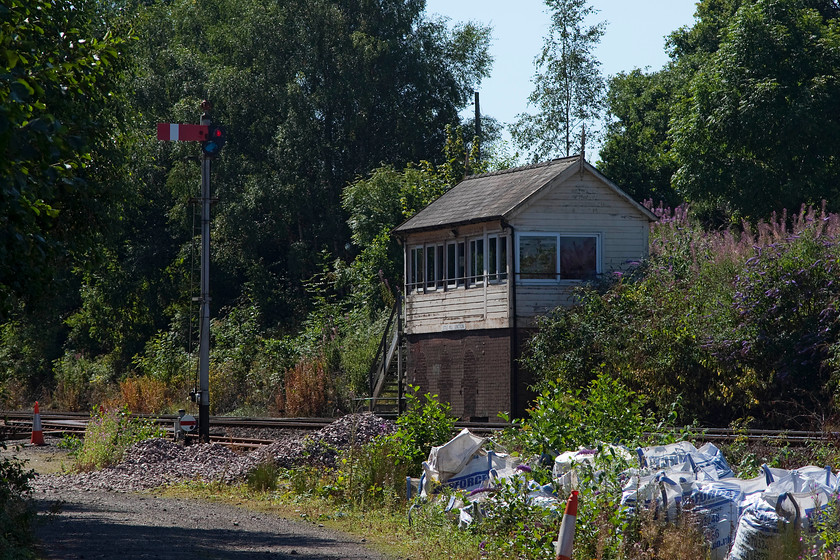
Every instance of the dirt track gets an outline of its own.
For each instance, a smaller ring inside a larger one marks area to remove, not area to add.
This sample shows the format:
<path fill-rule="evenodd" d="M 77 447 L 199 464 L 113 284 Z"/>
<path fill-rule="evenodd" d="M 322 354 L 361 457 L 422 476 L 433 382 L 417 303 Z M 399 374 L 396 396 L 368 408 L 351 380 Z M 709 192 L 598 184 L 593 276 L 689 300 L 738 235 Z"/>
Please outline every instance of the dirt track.
<path fill-rule="evenodd" d="M 37 497 L 41 513 L 47 512 L 58 497 L 63 501 L 60 513 L 48 517 L 38 531 L 43 559 L 94 559 L 146 560 L 153 559 L 202 560 L 215 559 L 246 560 L 272 560 L 382 559 L 386 558 L 366 548 L 357 540 L 313 525 L 289 521 L 231 506 L 203 501 L 163 498 L 150 495 L 101 491 L 63 491 L 53 494 L 40 492 Z"/>
<path fill-rule="evenodd" d="M 361 559 L 388 560 L 385 556 L 366 548 L 359 539 L 338 533 L 311 523 L 292 521 L 228 505 L 204 501 L 166 498 L 153 495 L 69 487 L 65 484 L 51 486 L 40 481 L 34 495 L 42 522 L 36 532 L 40 542 L 39 557 L 43 560 L 105 559 L 132 560 L 165 559 L 182 560 L 212 560 L 219 559 L 242 560 L 316 560 Z M 33 447 L 27 444 L 21 448 L 3 450 L 2 455 L 12 455 L 27 461 L 27 466 L 44 475 L 60 472 L 67 455 L 53 446 Z"/>

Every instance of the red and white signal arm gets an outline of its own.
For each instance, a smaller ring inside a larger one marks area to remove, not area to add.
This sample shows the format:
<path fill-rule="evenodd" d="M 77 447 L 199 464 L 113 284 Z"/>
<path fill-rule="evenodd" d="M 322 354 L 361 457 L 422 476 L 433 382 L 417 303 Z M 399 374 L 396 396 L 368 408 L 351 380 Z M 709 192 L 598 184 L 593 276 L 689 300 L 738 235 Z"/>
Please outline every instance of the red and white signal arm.
<path fill-rule="evenodd" d="M 192 431 L 196 428 L 197 424 L 195 417 L 187 414 L 180 418 L 180 425 L 181 429 L 188 432 Z"/>
<path fill-rule="evenodd" d="M 209 125 L 204 125 L 169 123 L 157 123 L 157 139 L 163 141 L 204 141 L 209 139 Z"/>

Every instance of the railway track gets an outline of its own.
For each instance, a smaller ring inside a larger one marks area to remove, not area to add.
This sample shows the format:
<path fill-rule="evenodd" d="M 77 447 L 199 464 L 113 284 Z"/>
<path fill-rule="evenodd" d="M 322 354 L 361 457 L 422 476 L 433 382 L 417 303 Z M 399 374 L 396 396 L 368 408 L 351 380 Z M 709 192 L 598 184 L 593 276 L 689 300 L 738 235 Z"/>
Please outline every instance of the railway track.
<path fill-rule="evenodd" d="M 221 429 L 299 430 L 310 431 L 320 430 L 333 422 L 335 418 L 257 418 L 218 416 L 210 416 L 211 442 L 242 448 L 255 448 L 273 443 L 276 439 L 242 437 L 223 434 Z M 749 430 L 734 430 L 730 428 L 696 428 L 690 432 L 698 441 L 723 442 L 744 441 L 751 442 L 780 443 L 792 445 L 807 445 L 813 443 L 835 442 L 840 444 L 840 432 L 753 429 Z M 69 412 L 45 412 L 40 414 L 45 435 L 83 434 L 90 417 L 89 413 Z M 32 412 L 7 411 L 0 413 L 0 440 L 26 439 L 31 434 Z M 508 427 L 507 423 L 456 422 L 456 430 L 466 428 L 475 433 L 488 435 Z M 176 415 L 133 415 L 137 417 L 154 420 L 173 434 Z"/>

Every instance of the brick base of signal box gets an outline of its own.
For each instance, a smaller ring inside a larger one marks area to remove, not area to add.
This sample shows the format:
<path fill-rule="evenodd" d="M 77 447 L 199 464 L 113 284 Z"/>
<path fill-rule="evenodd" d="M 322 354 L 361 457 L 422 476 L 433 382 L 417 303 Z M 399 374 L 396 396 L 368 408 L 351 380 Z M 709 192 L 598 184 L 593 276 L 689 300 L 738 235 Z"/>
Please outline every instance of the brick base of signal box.
<path fill-rule="evenodd" d="M 450 402 L 454 416 L 463 420 L 486 421 L 499 421 L 498 412 L 512 412 L 514 416 L 522 416 L 532 395 L 528 389 L 530 378 L 521 367 L 516 367 L 511 360 L 512 351 L 518 359 L 520 349 L 512 346 L 512 329 L 495 329 L 491 330 L 467 331 L 407 335 L 407 383 L 420 387 L 420 391 L 438 395 L 441 401 Z M 527 335 L 520 331 L 520 337 L 527 339 Z"/>

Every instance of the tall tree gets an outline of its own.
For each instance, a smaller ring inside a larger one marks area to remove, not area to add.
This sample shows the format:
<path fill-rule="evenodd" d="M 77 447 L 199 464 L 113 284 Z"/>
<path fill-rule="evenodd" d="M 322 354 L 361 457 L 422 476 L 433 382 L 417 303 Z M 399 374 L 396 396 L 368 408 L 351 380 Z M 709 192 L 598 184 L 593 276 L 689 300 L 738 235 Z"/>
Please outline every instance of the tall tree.
<path fill-rule="evenodd" d="M 109 128 L 106 110 L 112 108 L 125 36 L 109 25 L 114 21 L 96 1 L 7 0 L 0 10 L 0 191 L 0 320 L 4 319 L 16 301 L 44 293 L 56 275 L 73 266 L 70 256 L 84 252 L 110 217 L 120 214 L 109 204 L 118 194 L 100 181 L 113 167 L 113 161 L 93 161 L 92 153 L 113 148 L 116 131 Z"/>
<path fill-rule="evenodd" d="M 637 200 L 651 199 L 656 203 L 663 202 L 669 205 L 679 204 L 679 199 L 671 184 L 672 177 L 676 169 L 669 133 L 673 100 L 678 87 L 679 69 L 672 65 L 657 72 L 645 73 L 638 69 L 625 73 L 620 73 L 609 80 L 609 87 L 606 98 L 607 118 L 604 143 L 600 153 L 599 170 Z"/>
<path fill-rule="evenodd" d="M 195 241 L 188 202 L 197 192 L 199 170 L 194 161 L 196 145 L 182 142 L 158 143 L 151 139 L 156 122 L 196 122 L 199 102 L 206 97 L 214 103 L 213 120 L 226 126 L 229 141 L 213 166 L 213 188 L 220 203 L 213 208 L 213 314 L 247 301 L 260 307 L 260 328 L 293 331 L 305 317 L 311 299 L 304 282 L 322 269 L 318 255 L 325 250 L 337 257 L 347 256 L 350 233 L 340 201 L 342 187 L 384 163 L 399 166 L 414 160 L 437 159 L 447 124 L 458 121 L 458 111 L 469 102 L 475 84 L 489 72 L 489 29 L 465 23 L 450 30 L 445 21 L 425 19 L 421 0 L 347 2 L 336 0 L 177 0 L 132 4 L 135 25 L 141 38 L 134 50 L 136 65 L 130 84 L 137 142 L 131 169 L 139 195 L 132 213 L 124 219 L 125 237 L 107 255 L 108 265 L 86 278 L 82 307 L 70 319 L 73 329 L 71 344 L 95 353 L 119 355 L 115 363 L 126 364 L 156 329 L 178 329 L 186 338 L 189 317 L 191 249 Z"/>
<path fill-rule="evenodd" d="M 608 113 L 613 120 L 608 126 L 601 170 L 639 192 L 667 193 L 666 177 L 677 200 L 692 201 L 694 209 L 715 221 L 731 219 L 733 213 L 760 218 L 785 208 L 791 209 L 826 199 L 831 209 L 838 209 L 840 168 L 835 155 L 840 149 L 840 122 L 835 111 L 840 101 L 837 85 L 840 20 L 840 8 L 834 0 L 704 0 L 698 3 L 694 25 L 676 30 L 667 40 L 673 61 L 663 70 L 648 74 L 637 72 L 613 79 L 608 97 Z"/>
<path fill-rule="evenodd" d="M 837 114 L 840 98 L 840 22 L 837 9 L 825 11 L 827 2 L 811 0 L 759 0 L 742 6 L 729 26 L 718 50 L 705 61 L 691 81 L 690 96 L 677 106 L 678 115 L 674 124 L 674 146 L 679 166 L 675 179 L 676 188 L 688 198 L 717 201 L 745 214 L 761 217 L 781 208 L 797 208 L 804 203 L 819 204 L 822 198 L 828 200 L 831 209 L 837 209 L 840 199 L 840 162 L 836 159 L 840 146 L 840 119 Z"/>
<path fill-rule="evenodd" d="M 604 81 L 599 69 L 600 63 L 594 56 L 592 52 L 604 34 L 606 22 L 588 25 L 585 20 L 598 12 L 584 0 L 546 0 L 546 4 L 551 12 L 551 24 L 540 55 L 535 60 L 538 69 L 533 81 L 535 87 L 529 98 L 529 103 L 537 108 L 537 114 L 521 114 L 511 130 L 514 141 L 526 151 L 532 160 L 537 161 L 557 154 L 570 155 L 574 147 L 573 142 L 580 127 L 600 117 L 603 101 Z"/>
<path fill-rule="evenodd" d="M 836 155 L 840 150 L 840 120 L 837 113 L 840 100 L 840 11 L 826 0 L 758 0 L 741 6 L 729 25 L 717 51 L 706 59 L 690 83 L 689 95 L 678 105 L 673 134 L 679 168 L 675 176 L 675 187 L 689 199 L 711 201 L 728 206 L 744 214 L 760 217 L 785 208 L 797 208 L 804 203 L 818 204 L 825 198 L 833 211 L 840 207 L 840 164 Z"/>

